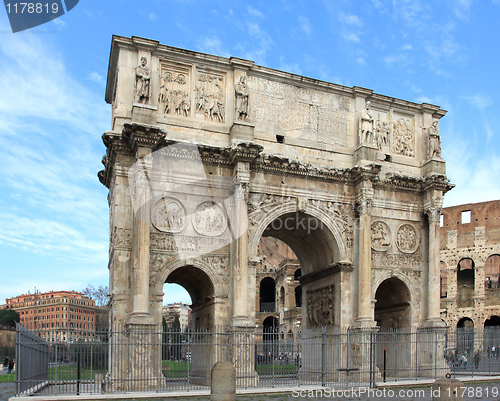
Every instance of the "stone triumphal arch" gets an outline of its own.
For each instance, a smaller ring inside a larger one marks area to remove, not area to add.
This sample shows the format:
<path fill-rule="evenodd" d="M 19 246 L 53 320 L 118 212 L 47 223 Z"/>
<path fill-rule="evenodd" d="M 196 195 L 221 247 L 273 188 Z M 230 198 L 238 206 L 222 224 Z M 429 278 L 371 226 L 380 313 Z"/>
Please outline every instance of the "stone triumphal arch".
<path fill-rule="evenodd" d="M 164 282 L 174 282 L 186 287 L 193 300 L 193 320 L 196 327 L 222 325 L 237 330 L 255 325 L 257 247 L 262 236 L 273 236 L 285 242 L 296 253 L 301 269 L 303 325 L 307 327 L 332 326 L 341 328 L 403 325 L 414 329 L 441 326 L 439 305 L 440 293 L 439 221 L 444 193 L 451 189 L 440 153 L 439 119 L 447 113 L 432 104 L 418 104 L 382 95 L 365 88 L 341 86 L 263 67 L 239 58 L 225 58 L 169 47 L 149 39 L 113 36 L 105 100 L 112 105 L 112 128 L 102 136 L 107 149 L 99 179 L 109 190 L 111 324 L 146 330 L 160 323 Z"/>

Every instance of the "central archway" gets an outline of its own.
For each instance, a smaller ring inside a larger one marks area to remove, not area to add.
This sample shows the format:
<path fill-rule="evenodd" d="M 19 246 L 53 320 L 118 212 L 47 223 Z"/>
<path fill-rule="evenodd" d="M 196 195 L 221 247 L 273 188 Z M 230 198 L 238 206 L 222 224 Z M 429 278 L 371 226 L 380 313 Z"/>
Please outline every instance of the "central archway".
<path fill-rule="evenodd" d="M 345 321 L 341 321 L 341 292 L 347 281 L 342 279 L 345 273 L 337 263 L 341 261 L 342 255 L 341 249 L 345 248 L 343 244 L 338 222 L 333 218 L 317 208 L 311 206 L 305 207 L 303 211 L 297 211 L 295 203 L 281 205 L 270 212 L 259 221 L 249 238 L 249 254 L 256 252 L 260 237 L 273 237 L 285 243 L 294 253 L 299 263 L 300 273 L 296 273 L 302 287 L 298 290 L 293 292 L 295 306 L 301 307 L 301 323 L 304 328 L 313 327 L 350 325 L 350 316 L 344 316 Z M 281 294 L 277 288 L 278 298 Z M 346 263 L 352 269 L 352 264 Z"/>

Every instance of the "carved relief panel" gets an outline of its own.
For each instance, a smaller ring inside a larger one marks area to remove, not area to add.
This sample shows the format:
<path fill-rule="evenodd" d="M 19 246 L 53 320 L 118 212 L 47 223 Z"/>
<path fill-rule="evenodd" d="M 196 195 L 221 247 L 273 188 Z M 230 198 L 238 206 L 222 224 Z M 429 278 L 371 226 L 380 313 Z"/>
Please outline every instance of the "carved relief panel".
<path fill-rule="evenodd" d="M 226 79 L 224 74 L 200 69 L 197 71 L 196 82 L 196 101 L 195 110 L 197 118 L 203 118 L 207 120 L 223 123 L 225 120 L 226 98 L 225 90 L 226 86 Z"/>
<path fill-rule="evenodd" d="M 371 226 L 371 232 L 372 248 L 377 251 L 386 251 L 390 246 L 392 241 L 390 229 L 386 222 L 380 221 L 374 221 Z"/>
<path fill-rule="evenodd" d="M 419 245 L 419 236 L 417 231 L 413 225 L 408 223 L 404 223 L 399 226 L 397 230 L 396 237 L 396 244 L 399 250 L 404 253 L 414 253 L 417 249 Z"/>
<path fill-rule="evenodd" d="M 190 66 L 186 65 L 161 62 L 160 71 L 160 88 L 158 98 L 158 108 L 160 113 L 164 115 L 170 115 L 188 117 L 191 115 L 190 77 Z"/>
<path fill-rule="evenodd" d="M 397 154 L 411 157 L 415 157 L 415 130 L 414 125 L 412 119 L 400 117 L 392 122 L 393 135 L 392 148 L 393 153 Z"/>
<path fill-rule="evenodd" d="M 381 112 L 376 112 L 376 118 L 374 124 L 374 143 L 378 149 L 388 154 L 390 147 L 390 124 L 389 117 L 387 113 Z"/>
<path fill-rule="evenodd" d="M 208 236 L 218 236 L 224 233 L 227 227 L 227 219 L 224 211 L 220 206 L 210 201 L 203 202 L 197 206 L 193 216 L 193 225 L 196 231 L 200 234 Z"/>
<path fill-rule="evenodd" d="M 186 212 L 183 205 L 179 201 L 174 198 L 168 197 L 162 197 L 155 202 L 151 211 L 151 219 L 154 226 L 160 231 L 176 233 L 181 231 L 186 227 L 187 221 Z"/>
<path fill-rule="evenodd" d="M 334 312 L 334 285 L 311 291 L 307 291 L 307 303 L 308 327 L 317 327 L 329 325 L 334 325 L 335 321 Z"/>

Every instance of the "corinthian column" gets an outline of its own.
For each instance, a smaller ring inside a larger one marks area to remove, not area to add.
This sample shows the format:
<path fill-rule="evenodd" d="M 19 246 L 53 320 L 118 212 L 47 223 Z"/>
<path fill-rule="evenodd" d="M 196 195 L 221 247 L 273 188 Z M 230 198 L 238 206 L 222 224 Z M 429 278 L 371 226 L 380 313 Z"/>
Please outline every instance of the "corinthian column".
<path fill-rule="evenodd" d="M 149 155 L 150 150 L 146 148 L 139 148 L 137 152 L 138 156 L 137 168 L 134 174 L 134 182 L 135 196 L 133 202 L 134 206 L 133 229 L 132 258 L 132 306 L 131 323 L 149 323 L 150 318 L 149 303 L 149 259 L 150 237 L 150 225 L 149 221 L 150 211 L 150 192 L 148 180 L 148 171 L 151 171 L 151 158 Z"/>
<path fill-rule="evenodd" d="M 248 245 L 248 235 L 245 228 L 244 231 L 239 225 L 244 225 L 248 221 L 244 191 L 241 183 L 236 183 L 234 187 L 233 223 L 238 227 L 233 226 L 232 231 L 235 238 L 231 244 L 231 251 L 233 274 L 233 309 L 232 324 L 236 326 L 250 325 L 248 305 L 248 253 L 247 249 Z"/>
<path fill-rule="evenodd" d="M 372 311 L 371 268 L 371 201 L 368 199 L 362 199 L 359 204 L 359 256 L 358 260 L 359 278 L 358 301 L 358 312 L 357 323 L 361 326 L 373 326 Z"/>
<path fill-rule="evenodd" d="M 426 210 L 426 214 L 428 215 L 429 228 L 428 239 L 429 243 L 428 248 L 428 272 L 427 295 L 427 303 L 428 307 L 427 318 L 427 323 L 441 323 L 440 314 L 440 256 L 439 227 L 439 223 L 441 212 L 441 208 L 431 208 Z"/>

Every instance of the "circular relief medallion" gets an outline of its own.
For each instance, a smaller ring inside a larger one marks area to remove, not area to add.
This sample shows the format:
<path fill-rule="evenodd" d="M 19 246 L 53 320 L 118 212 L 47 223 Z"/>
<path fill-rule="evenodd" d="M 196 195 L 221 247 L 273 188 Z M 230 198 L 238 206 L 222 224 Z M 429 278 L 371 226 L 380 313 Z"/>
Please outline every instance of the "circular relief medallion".
<path fill-rule="evenodd" d="M 389 247 L 391 243 L 391 232 L 389 226 L 383 221 L 374 221 L 371 226 L 371 246 L 374 250 L 379 251 L 386 251 Z"/>
<path fill-rule="evenodd" d="M 397 231 L 396 240 L 396 244 L 399 250 L 404 253 L 413 253 L 417 250 L 419 243 L 419 237 L 417 232 L 413 225 L 408 223 L 406 223 L 399 226 Z"/>
<path fill-rule="evenodd" d="M 187 221 L 186 212 L 184 206 L 177 199 L 166 197 L 164 197 L 157 200 L 154 204 L 151 211 L 151 219 L 154 226 L 159 230 L 165 232 L 177 233 L 182 231 L 186 227 Z"/>
<path fill-rule="evenodd" d="M 223 210 L 219 205 L 209 201 L 206 202 L 203 202 L 197 206 L 193 216 L 193 226 L 199 234 L 210 236 L 219 236 L 227 229 L 227 221 L 226 216 Z"/>

